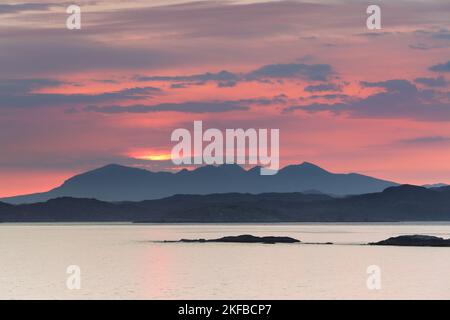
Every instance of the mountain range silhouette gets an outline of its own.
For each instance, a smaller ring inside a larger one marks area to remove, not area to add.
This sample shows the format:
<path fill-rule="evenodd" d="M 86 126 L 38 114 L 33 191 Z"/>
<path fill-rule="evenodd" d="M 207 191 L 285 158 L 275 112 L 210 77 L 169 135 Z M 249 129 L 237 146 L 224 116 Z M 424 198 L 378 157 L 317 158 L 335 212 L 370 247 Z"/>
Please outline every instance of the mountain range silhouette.
<path fill-rule="evenodd" d="M 179 194 L 195 194 L 202 195 L 216 193 L 250 193 L 254 194 L 267 193 L 289 193 L 293 192 L 322 193 L 340 196 L 379 192 L 389 187 L 398 185 L 397 183 L 383 180 L 355 173 L 341 174 L 332 173 L 311 163 L 305 162 L 299 165 L 290 165 L 283 168 L 274 176 L 262 176 L 258 166 L 247 170 L 237 165 L 203 166 L 191 171 L 184 169 L 176 173 L 166 172 L 153 172 L 142 169 L 112 164 L 74 176 L 66 181 L 60 186 L 47 192 L 12 197 L 1 199 L 1 201 L 12 204 L 41 202 L 60 197 L 93 198 L 104 201 L 137 201 L 159 199 Z"/>

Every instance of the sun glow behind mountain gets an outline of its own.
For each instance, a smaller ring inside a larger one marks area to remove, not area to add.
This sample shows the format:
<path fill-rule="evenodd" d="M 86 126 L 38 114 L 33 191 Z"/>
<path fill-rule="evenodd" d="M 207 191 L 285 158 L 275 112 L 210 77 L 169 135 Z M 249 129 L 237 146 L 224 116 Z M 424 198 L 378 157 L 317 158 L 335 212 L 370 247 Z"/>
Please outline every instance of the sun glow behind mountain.
<path fill-rule="evenodd" d="M 171 154 L 147 154 L 149 155 L 145 155 L 131 156 L 134 158 L 141 160 L 160 161 L 164 161 L 171 160 Z"/>

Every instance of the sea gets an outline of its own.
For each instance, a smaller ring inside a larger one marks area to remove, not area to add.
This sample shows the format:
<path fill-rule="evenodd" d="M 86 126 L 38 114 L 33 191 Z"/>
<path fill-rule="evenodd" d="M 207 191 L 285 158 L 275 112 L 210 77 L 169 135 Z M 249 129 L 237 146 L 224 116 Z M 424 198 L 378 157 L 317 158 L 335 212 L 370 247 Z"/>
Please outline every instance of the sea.
<path fill-rule="evenodd" d="M 290 223 L 286 224 L 0 224 L 0 299 L 214 299 L 450 299 L 450 248 L 371 246 L 366 244 L 394 236 L 420 234 L 450 238 L 450 223 Z M 206 238 L 211 239 L 242 234 L 251 234 L 257 236 L 287 236 L 299 239 L 302 243 L 288 244 L 194 243 L 163 242 L 169 240 Z"/>

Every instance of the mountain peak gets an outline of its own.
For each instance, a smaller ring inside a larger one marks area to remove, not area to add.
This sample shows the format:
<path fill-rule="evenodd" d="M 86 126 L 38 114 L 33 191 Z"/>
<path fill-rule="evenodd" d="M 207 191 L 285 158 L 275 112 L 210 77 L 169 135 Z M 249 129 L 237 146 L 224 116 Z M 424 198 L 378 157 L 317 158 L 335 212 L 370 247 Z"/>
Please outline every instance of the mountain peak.
<path fill-rule="evenodd" d="M 109 164 L 102 167 L 89 171 L 83 174 L 111 174 L 130 173 L 151 173 L 151 171 L 145 169 L 127 166 L 116 164 Z"/>
<path fill-rule="evenodd" d="M 329 173 L 329 172 L 322 168 L 312 163 L 308 162 L 303 162 L 303 163 L 296 165 L 289 165 L 282 169 L 282 171 L 290 173 L 295 172 L 302 172 L 321 173 Z"/>
<path fill-rule="evenodd" d="M 144 169 L 125 166 L 117 164 L 109 164 L 102 167 L 89 171 L 76 175 L 72 177 L 65 181 L 63 185 L 67 185 L 75 183 L 84 183 L 86 188 L 87 187 L 92 184 L 99 183 L 104 184 L 108 184 L 112 182 L 117 183 L 124 179 L 131 179 L 135 177 L 151 175 L 153 173 L 149 171 Z"/>
<path fill-rule="evenodd" d="M 324 170 L 322 168 L 310 162 L 304 162 L 299 165 L 301 167 L 308 168 L 312 168 Z"/>

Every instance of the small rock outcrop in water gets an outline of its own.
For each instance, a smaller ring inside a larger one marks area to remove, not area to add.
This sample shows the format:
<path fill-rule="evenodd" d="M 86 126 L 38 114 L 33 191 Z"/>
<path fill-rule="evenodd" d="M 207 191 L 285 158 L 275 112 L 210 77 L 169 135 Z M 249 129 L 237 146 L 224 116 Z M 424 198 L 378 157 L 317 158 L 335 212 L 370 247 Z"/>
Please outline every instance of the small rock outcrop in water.
<path fill-rule="evenodd" d="M 370 243 L 370 245 L 391 246 L 417 246 L 440 247 L 450 247 L 450 239 L 446 239 L 438 237 L 433 236 L 421 235 L 403 235 L 405 236 L 392 237 L 386 240 L 381 241 L 374 243 Z"/>
<path fill-rule="evenodd" d="M 182 239 L 177 242 L 185 242 L 189 243 L 196 242 L 200 243 L 213 242 L 236 243 L 262 243 L 266 244 L 285 243 L 299 243 L 300 241 L 296 239 L 288 237 L 279 237 L 273 236 L 259 237 L 251 235 L 240 235 L 238 236 L 229 236 L 217 239 L 209 239 L 211 240 L 203 239 Z"/>

